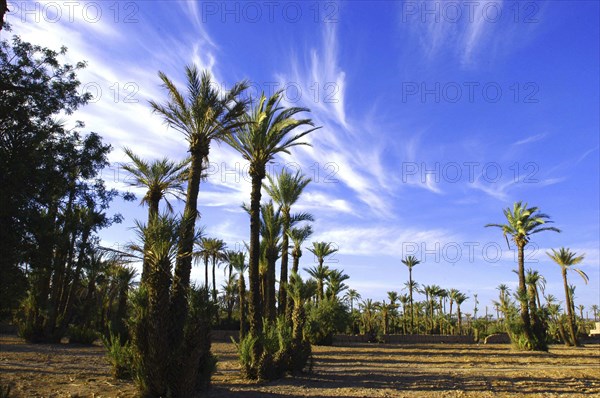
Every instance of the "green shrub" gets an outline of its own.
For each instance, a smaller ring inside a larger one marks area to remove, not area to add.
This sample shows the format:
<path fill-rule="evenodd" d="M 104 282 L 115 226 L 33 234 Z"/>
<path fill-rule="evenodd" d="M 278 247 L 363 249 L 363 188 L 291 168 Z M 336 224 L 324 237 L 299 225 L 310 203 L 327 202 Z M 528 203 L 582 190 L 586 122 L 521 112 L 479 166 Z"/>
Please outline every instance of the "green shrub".
<path fill-rule="evenodd" d="M 309 342 L 316 345 L 331 345 L 333 342 L 333 334 L 345 331 L 350 323 L 350 317 L 346 308 L 343 304 L 336 300 L 331 300 L 327 299 L 322 301 L 317 306 L 311 305 L 308 310 L 308 318 L 305 327 L 305 335 Z"/>
<path fill-rule="evenodd" d="M 129 342 L 122 344 L 119 336 L 111 334 L 108 338 L 102 338 L 104 346 L 107 348 L 107 356 L 112 367 L 112 373 L 115 378 L 120 379 L 132 379 L 134 372 L 134 350 Z"/>
<path fill-rule="evenodd" d="M 92 345 L 98 338 L 98 334 L 94 329 L 78 326 L 72 326 L 69 331 L 69 344 L 79 344 Z"/>

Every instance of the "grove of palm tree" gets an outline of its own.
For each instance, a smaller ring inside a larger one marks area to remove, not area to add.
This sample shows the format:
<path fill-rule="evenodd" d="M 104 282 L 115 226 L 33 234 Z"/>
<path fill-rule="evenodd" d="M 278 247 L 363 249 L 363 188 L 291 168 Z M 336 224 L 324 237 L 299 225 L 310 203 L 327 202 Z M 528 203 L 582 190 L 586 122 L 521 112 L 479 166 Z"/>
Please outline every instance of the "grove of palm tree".
<path fill-rule="evenodd" d="M 297 391 L 317 382 L 328 386 L 316 395 L 365 394 L 365 379 L 378 391 L 388 388 L 392 366 L 403 366 L 403 356 L 430 358 L 446 355 L 445 345 L 461 344 L 460 361 L 493 354 L 475 345 L 503 338 L 505 356 L 535 358 L 541 368 L 554 366 L 542 353 L 521 353 L 525 351 L 570 350 L 559 351 L 567 363 L 570 356 L 598 357 L 588 351 L 589 334 L 599 317 L 598 305 L 577 298 L 591 279 L 584 269 L 587 254 L 567 247 L 549 248 L 543 262 L 530 261 L 527 250 L 535 246 L 535 238 L 561 239 L 572 224 L 552 217 L 524 201 L 503 200 L 486 224 L 478 218 L 464 220 L 483 234 L 491 227 L 502 231 L 493 237 L 517 252 L 513 262 L 502 258 L 500 265 L 476 264 L 488 285 L 480 286 L 466 274 L 462 281 L 432 269 L 436 263 L 425 255 L 394 252 L 395 247 L 411 239 L 408 233 L 376 248 L 394 270 L 372 284 L 364 274 L 378 275 L 385 266 L 362 259 L 362 247 L 343 246 L 348 234 L 367 235 L 373 231 L 359 223 L 357 233 L 337 226 L 341 217 L 320 218 L 311 211 L 328 209 L 317 175 L 286 166 L 303 159 L 324 141 L 318 137 L 330 128 L 314 110 L 290 102 L 284 90 L 252 93 L 250 76 L 224 88 L 210 69 L 191 64 L 182 68 L 184 81 L 159 71 L 154 81 L 159 88 L 144 105 L 180 149 L 151 155 L 133 145 L 114 149 L 101 134 L 83 132 L 83 122 L 70 129 L 58 117 L 88 105 L 92 96 L 82 93 L 78 76 L 86 64 L 61 64 L 64 54 L 15 39 L 12 45 L 2 40 L 2 80 L 19 86 L 0 87 L 2 177 L 8 189 L 2 200 L 2 280 L 0 320 L 17 330 L 20 344 L 59 347 L 66 341 L 91 350 L 101 349 L 115 385 L 132 387 L 138 397 L 225 396 L 252 386 L 269 388 L 288 383 Z M 233 188 L 224 181 L 209 180 L 211 161 L 223 157 L 245 161 L 248 179 Z M 119 163 L 128 178 L 120 191 L 101 178 L 112 150 L 123 152 L 126 162 Z M 213 195 L 232 191 L 236 196 L 235 213 L 211 218 Z M 122 222 L 131 238 L 111 248 L 103 244 L 99 232 Z M 380 380 L 367 370 L 361 358 L 353 359 L 353 349 L 381 366 L 395 354 Z M 114 212 L 114 203 L 134 202 L 144 211 L 142 220 Z M 211 385 L 233 376 L 243 381 L 229 391 L 211 389 Z M 347 369 L 346 384 L 335 385 L 338 367 Z M 0 397 L 10 396 L 10 385 L 0 381 Z M 592 393 L 599 391 L 597 378 L 587 385 Z M 460 376 L 450 374 L 437 380 L 442 384 Z M 430 363 L 429 384 L 439 366 Z M 417 384 L 404 374 L 403 388 Z M 360 259 L 360 265 L 348 260 L 351 253 Z M 559 289 L 551 282 L 561 276 Z M 434 384 L 427 393 L 437 394 Z M 22 180 L 22 189 L 13 189 Z"/>

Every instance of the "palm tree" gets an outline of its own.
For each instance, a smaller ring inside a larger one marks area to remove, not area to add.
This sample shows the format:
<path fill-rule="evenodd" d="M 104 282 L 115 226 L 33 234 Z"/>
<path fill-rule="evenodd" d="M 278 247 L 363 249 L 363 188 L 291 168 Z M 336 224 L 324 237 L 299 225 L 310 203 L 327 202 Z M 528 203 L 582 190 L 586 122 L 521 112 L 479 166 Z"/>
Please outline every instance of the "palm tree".
<path fill-rule="evenodd" d="M 376 304 L 370 299 L 366 299 L 359 305 L 362 311 L 362 315 L 363 331 L 366 335 L 372 335 L 374 332 L 374 326 L 376 310 Z"/>
<path fill-rule="evenodd" d="M 353 289 L 349 289 L 344 296 L 344 299 L 350 303 L 350 308 L 352 313 L 353 311 L 353 303 L 358 300 L 362 298 L 360 294 L 357 290 Z"/>
<path fill-rule="evenodd" d="M 293 244 L 292 255 L 293 260 L 292 267 L 292 272 L 298 273 L 300 256 L 302 256 L 302 252 L 301 247 L 305 240 L 313 233 L 311 225 L 305 225 L 300 228 L 292 228 L 288 231 L 287 235 L 291 240 Z M 290 322 L 292 318 L 293 306 L 294 305 L 293 300 L 289 299 L 287 304 L 286 313 L 286 319 Z"/>
<path fill-rule="evenodd" d="M 312 267 L 310 270 L 305 268 L 306 271 L 317 280 L 318 285 L 317 296 L 317 301 L 321 301 L 323 298 L 323 282 L 327 277 L 329 272 L 329 268 L 327 266 L 323 266 L 324 259 L 334 253 L 338 251 L 338 249 L 333 247 L 333 244 L 330 242 L 313 242 L 313 247 L 307 249 L 311 252 L 317 257 L 318 265 L 317 267 Z"/>
<path fill-rule="evenodd" d="M 183 193 L 183 186 L 187 173 L 188 160 L 177 163 L 171 161 L 167 158 L 150 162 L 146 161 L 134 154 L 132 150 L 125 147 L 124 152 L 131 161 L 131 165 L 126 163 L 121 165 L 123 169 L 130 173 L 132 179 L 127 182 L 132 186 L 143 187 L 147 189 L 145 196 L 142 199 L 141 204 L 148 204 L 148 223 L 150 223 L 152 218 L 158 216 L 160 200 L 165 199 L 168 209 L 171 213 L 173 209 L 167 197 L 172 196 L 181 200 Z M 143 263 L 141 281 L 144 282 L 148 273 L 148 264 L 144 257 Z"/>
<path fill-rule="evenodd" d="M 540 292 L 544 293 L 545 285 L 546 281 L 544 277 L 536 270 L 528 269 L 526 273 L 526 283 L 529 288 L 531 294 L 529 298 L 530 299 L 530 307 L 536 306 L 534 307 L 541 309 L 542 307 L 539 291 Z M 532 304 L 531 300 L 534 300 Z"/>
<path fill-rule="evenodd" d="M 278 300 L 279 306 L 278 310 L 280 315 L 286 313 L 287 299 L 286 287 L 288 276 L 288 261 L 289 239 L 288 234 L 292 225 L 291 214 L 291 208 L 298 200 L 303 191 L 311 180 L 298 171 L 293 175 L 284 169 L 275 179 L 271 175 L 267 175 L 269 184 L 264 186 L 267 193 L 281 208 L 282 228 L 282 242 L 281 265 Z M 302 220 L 307 221 L 314 221 L 310 214 L 302 213 Z"/>
<path fill-rule="evenodd" d="M 195 245 L 199 248 L 193 252 L 193 255 L 196 260 L 203 259 L 205 270 L 205 285 L 206 291 L 208 291 L 209 285 L 209 271 L 210 249 L 210 238 L 205 237 L 201 237 L 201 238 L 195 241 Z"/>
<path fill-rule="evenodd" d="M 382 334 L 387 336 L 388 332 L 389 318 L 392 313 L 397 307 L 395 304 L 387 303 L 386 304 L 385 300 L 381 303 L 376 303 L 375 306 L 380 312 L 382 321 Z"/>
<path fill-rule="evenodd" d="M 184 135 L 188 143 L 190 156 L 190 166 L 187 175 L 187 191 L 174 274 L 172 291 L 170 312 L 172 321 L 171 340 L 174 344 L 182 341 L 183 331 L 188 311 L 188 295 L 190 288 L 190 279 L 196 220 L 198 216 L 197 206 L 200 182 L 209 155 L 211 143 L 222 139 L 248 122 L 239 119 L 246 111 L 248 102 L 238 99 L 248 86 L 246 82 L 237 83 L 228 91 L 221 91 L 213 81 L 209 71 L 199 72 L 195 66 L 186 66 L 187 94 L 181 92 L 163 72 L 158 73 L 170 100 L 162 104 L 154 101 L 150 101 L 153 112 L 159 114 L 167 125 Z"/>
<path fill-rule="evenodd" d="M 452 288 L 453 289 L 449 289 L 447 293 L 448 294 L 449 302 L 449 315 L 451 319 L 452 317 L 452 312 L 453 305 L 456 299 L 457 294 L 461 293 L 456 289 Z"/>
<path fill-rule="evenodd" d="M 289 238 L 291 239 L 293 244 L 292 255 L 293 258 L 292 271 L 298 273 L 299 265 L 299 260 L 302 255 L 301 245 L 312 235 L 313 231 L 311 225 L 306 225 L 300 228 L 291 228 L 288 234 Z"/>
<path fill-rule="evenodd" d="M 518 267 L 519 287 L 517 292 L 521 306 L 521 319 L 523 323 L 525 336 L 531 349 L 538 350 L 546 350 L 545 336 L 534 336 L 532 328 L 527 299 L 527 294 L 525 280 L 524 257 L 524 248 L 530 242 L 531 235 L 545 231 L 551 231 L 560 232 L 559 228 L 544 226 L 552 222 L 547 215 L 539 212 L 539 207 L 528 207 L 527 203 L 524 204 L 520 201 L 514 204 L 512 209 L 509 207 L 503 210 L 504 215 L 507 220 L 507 224 L 487 224 L 486 227 L 497 227 L 502 229 L 504 236 L 509 247 L 509 235 L 517 246 L 518 254 Z M 537 318 L 537 314 L 534 314 L 534 318 Z M 538 319 L 533 319 L 538 323 Z"/>
<path fill-rule="evenodd" d="M 222 259 L 223 261 L 226 248 L 226 244 L 223 240 L 214 238 L 209 238 L 208 243 L 209 241 L 208 249 L 211 260 L 212 270 L 212 290 L 213 302 L 217 302 L 217 292 L 216 283 L 215 270 Z"/>
<path fill-rule="evenodd" d="M 594 321 L 598 321 L 598 317 L 599 309 L 598 305 L 595 304 L 591 306 L 591 308 L 593 313 L 594 319 Z"/>
<path fill-rule="evenodd" d="M 401 260 L 403 264 L 407 266 L 409 270 L 409 280 L 408 285 L 409 289 L 410 311 L 411 313 L 410 318 L 411 322 L 410 323 L 410 329 L 412 334 L 414 330 L 414 322 L 413 299 L 413 290 L 414 286 L 412 278 L 412 268 L 421 262 L 414 256 L 407 256 L 405 259 Z"/>
<path fill-rule="evenodd" d="M 275 277 L 276 273 L 275 270 L 276 262 L 279 257 L 281 246 L 280 240 L 282 228 L 281 209 L 274 206 L 271 200 L 267 203 L 261 205 L 261 246 L 263 251 L 264 263 L 265 267 L 264 271 L 265 283 L 263 291 L 263 306 L 266 310 L 266 316 L 270 321 L 274 321 L 276 316 L 275 305 Z"/>
<path fill-rule="evenodd" d="M 402 305 L 403 316 L 402 317 L 402 325 L 403 333 L 405 334 L 407 333 L 406 320 L 407 310 L 406 312 L 407 305 L 409 302 L 409 297 L 407 294 L 403 294 L 399 296 L 399 300 Z"/>
<path fill-rule="evenodd" d="M 300 145 L 310 145 L 301 139 L 317 128 L 310 128 L 290 136 L 292 132 L 298 128 L 314 126 L 310 119 L 295 119 L 294 115 L 309 109 L 296 107 L 286 108 L 280 106 L 282 91 L 278 91 L 267 100 L 263 93 L 254 109 L 242 117 L 243 125 L 239 126 L 235 134 L 229 134 L 226 138 L 226 142 L 236 150 L 250 163 L 249 172 L 251 179 L 250 218 L 250 238 L 249 263 L 250 297 L 249 309 L 250 321 L 250 335 L 259 336 L 262 329 L 262 320 L 261 305 L 259 293 L 260 229 L 260 207 L 262 182 L 266 175 L 266 165 L 273 160 L 278 153 L 289 153 L 292 147 Z M 256 344 L 254 351 L 256 359 L 260 356 L 262 349 L 260 344 Z"/>
<path fill-rule="evenodd" d="M 455 300 L 457 307 L 457 318 L 458 334 L 461 335 L 462 333 L 462 319 L 461 308 L 461 304 L 469 298 L 464 293 L 458 292 L 455 296 L 454 300 Z"/>
<path fill-rule="evenodd" d="M 328 278 L 330 271 L 329 267 L 322 264 L 308 268 L 303 268 L 310 276 L 316 280 L 317 286 L 316 295 L 316 299 L 317 303 L 323 300 L 324 293 L 323 290 L 325 280 Z"/>
<path fill-rule="evenodd" d="M 342 282 L 351 278 L 345 274 L 343 270 L 332 269 L 327 276 L 327 294 L 331 300 L 336 300 L 338 294 L 348 289 L 347 285 Z"/>
<path fill-rule="evenodd" d="M 561 247 L 558 251 L 552 249 L 552 253 L 548 252 L 546 253 L 552 260 L 558 264 L 561 268 L 566 299 L 567 314 L 569 319 L 569 328 L 571 336 L 571 344 L 576 346 L 580 344 L 577 339 L 576 330 L 575 318 L 572 305 L 573 301 L 571 291 L 570 291 L 567 279 L 567 271 L 572 270 L 578 273 L 587 285 L 589 279 L 587 275 L 581 270 L 572 266 L 579 264 L 584 260 L 585 254 L 579 256 L 568 248 Z"/>
<path fill-rule="evenodd" d="M 131 174 L 132 179 L 127 181 L 130 186 L 143 187 L 147 189 L 145 195 L 142 199 L 141 204 L 146 204 L 149 208 L 149 218 L 159 213 L 159 202 L 164 198 L 169 212 L 173 211 L 172 205 L 168 200 L 169 195 L 181 200 L 184 193 L 184 183 L 187 176 L 187 167 L 189 163 L 189 159 L 177 163 L 172 161 L 165 157 L 161 159 L 149 162 L 135 155 L 130 148 L 125 147 L 123 149 L 128 158 L 131 160 L 131 164 L 125 163 L 121 165 L 123 169 Z"/>
<path fill-rule="evenodd" d="M 244 274 L 249 267 L 245 261 L 245 253 L 240 251 L 241 252 L 229 252 L 228 257 L 229 261 L 231 265 L 238 275 L 238 295 L 239 305 L 240 331 L 240 342 L 244 336 L 246 331 L 245 320 L 245 299 L 246 291 Z"/>

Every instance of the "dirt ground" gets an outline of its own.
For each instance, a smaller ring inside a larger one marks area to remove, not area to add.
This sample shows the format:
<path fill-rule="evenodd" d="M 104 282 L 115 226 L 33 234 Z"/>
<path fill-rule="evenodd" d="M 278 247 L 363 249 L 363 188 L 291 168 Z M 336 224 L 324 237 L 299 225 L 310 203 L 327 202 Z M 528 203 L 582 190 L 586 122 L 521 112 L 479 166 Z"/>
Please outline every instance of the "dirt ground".
<path fill-rule="evenodd" d="M 365 345 L 349 347 L 314 347 L 314 366 L 312 374 L 266 383 L 252 383 L 241 379 L 234 346 L 229 343 L 215 343 L 212 349 L 219 358 L 218 370 L 213 378 L 213 387 L 207 395 L 211 397 L 293 397 L 297 396 L 378 397 L 570 397 L 600 396 L 600 345 L 596 344 L 576 349 L 553 345 L 548 353 L 525 353 L 513 351 L 508 345 L 406 345 L 402 346 L 382 345 Z M 25 344 L 15 336 L 0 334 L 0 385 L 10 385 L 14 397 L 134 397 L 136 389 L 132 382 L 117 381 L 110 376 L 110 369 L 102 346 L 40 345 Z"/>

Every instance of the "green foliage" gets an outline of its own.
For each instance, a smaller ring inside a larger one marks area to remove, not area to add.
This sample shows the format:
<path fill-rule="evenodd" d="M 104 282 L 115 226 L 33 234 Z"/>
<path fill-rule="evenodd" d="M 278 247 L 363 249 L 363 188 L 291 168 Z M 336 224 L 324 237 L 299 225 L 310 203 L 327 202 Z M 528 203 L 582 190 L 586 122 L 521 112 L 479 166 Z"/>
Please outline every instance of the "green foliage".
<path fill-rule="evenodd" d="M 268 322 L 265 318 L 263 333 L 259 336 L 246 335 L 237 346 L 243 375 L 250 379 L 273 380 L 281 377 L 286 373 L 298 374 L 304 370 L 311 355 L 311 347 L 309 341 L 298 341 L 293 339 L 291 326 L 285 320 L 285 316 L 280 316 L 275 323 Z M 262 350 L 259 357 L 255 357 L 255 348 L 258 343 Z"/>
<path fill-rule="evenodd" d="M 98 333 L 94 329 L 82 326 L 72 326 L 69 330 L 69 344 L 80 344 L 91 345 L 99 338 Z"/>
<path fill-rule="evenodd" d="M 311 344 L 320 345 L 331 345 L 333 341 L 333 334 L 345 331 L 347 327 L 352 323 L 346 306 L 337 300 L 325 299 L 317 305 L 310 305 L 307 310 L 308 318 L 305 328 L 305 336 Z"/>
<path fill-rule="evenodd" d="M 103 343 L 107 350 L 107 356 L 112 367 L 112 373 L 115 378 L 120 379 L 131 379 L 135 373 L 134 360 L 134 347 L 128 342 L 124 344 L 121 343 L 121 339 L 116 335 L 110 334 L 108 338 L 102 337 Z"/>

